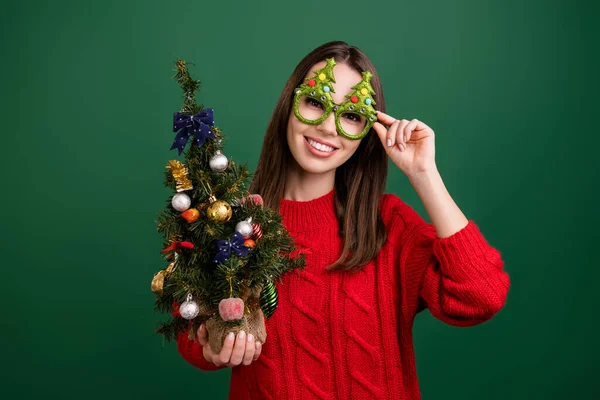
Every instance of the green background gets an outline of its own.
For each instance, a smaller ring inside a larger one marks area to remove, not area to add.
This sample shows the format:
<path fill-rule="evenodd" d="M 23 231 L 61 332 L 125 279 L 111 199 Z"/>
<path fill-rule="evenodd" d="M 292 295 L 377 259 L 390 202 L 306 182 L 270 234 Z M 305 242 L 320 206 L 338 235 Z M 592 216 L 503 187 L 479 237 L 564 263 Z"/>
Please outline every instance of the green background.
<path fill-rule="evenodd" d="M 598 9 L 580 1 L 446 1 L 332 2 L 224 1 L 26 1 L 5 3 L 0 18 L 3 157 L 2 236 L 2 304 L 2 393 L 10 398 L 121 398 L 226 398 L 230 371 L 206 373 L 188 365 L 178 354 L 174 343 L 166 343 L 152 330 L 163 316 L 153 313 L 152 274 L 165 267 L 154 219 L 171 194 L 163 185 L 163 170 L 176 153 L 172 150 L 171 114 L 181 106 L 181 92 L 172 77 L 177 56 L 195 63 L 190 72 L 204 84 L 197 100 L 215 109 L 216 123 L 228 138 L 225 154 L 234 160 L 256 167 L 266 125 L 286 79 L 306 52 L 329 40 L 343 40 L 360 48 L 372 59 L 382 77 L 389 114 L 397 118 L 421 119 L 436 132 L 436 161 L 448 190 L 467 217 L 477 222 L 489 242 L 500 250 L 513 283 L 505 308 L 490 322 L 467 329 L 450 327 L 424 313 L 419 315 L 414 329 L 418 371 L 423 399 L 539 399 L 592 398 L 600 395 L 593 370 L 600 356 L 596 343 L 598 310 L 596 288 L 600 273 L 591 247 L 598 242 L 598 137 Z M 392 165 L 388 187 L 428 219 L 422 204 L 405 176 Z"/>

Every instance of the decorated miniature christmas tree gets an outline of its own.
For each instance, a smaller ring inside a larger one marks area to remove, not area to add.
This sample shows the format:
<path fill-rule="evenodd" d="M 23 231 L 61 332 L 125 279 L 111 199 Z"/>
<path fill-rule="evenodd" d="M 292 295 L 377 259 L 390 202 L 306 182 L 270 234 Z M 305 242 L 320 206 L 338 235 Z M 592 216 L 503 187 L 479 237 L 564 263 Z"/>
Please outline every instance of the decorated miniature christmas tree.
<path fill-rule="evenodd" d="M 246 188 L 251 175 L 245 165 L 237 165 L 223 154 L 222 146 L 224 139 L 221 130 L 214 125 L 214 110 L 195 103 L 195 94 L 200 88 L 200 83 L 190 77 L 185 60 L 176 60 L 176 78 L 184 93 L 182 110 L 174 114 L 173 131 L 177 133 L 171 148 L 184 155 L 184 161 L 169 160 L 165 174 L 165 185 L 175 192 L 158 216 L 157 228 L 164 240 L 162 253 L 169 266 L 155 274 L 152 283 L 152 290 L 156 295 L 155 310 L 162 312 L 170 312 L 172 317 L 169 321 L 160 323 L 156 331 L 168 340 L 174 339 L 181 331 L 188 330 L 189 339 L 193 339 L 200 324 L 206 323 L 212 350 L 218 354 L 227 332 L 243 330 L 254 335 L 257 341 L 266 342 L 265 319 L 273 314 L 277 306 L 277 293 L 274 283 L 285 272 L 304 266 L 304 259 L 295 251 L 292 239 L 281 223 L 281 215 L 264 206 L 260 195 L 248 193 Z"/>

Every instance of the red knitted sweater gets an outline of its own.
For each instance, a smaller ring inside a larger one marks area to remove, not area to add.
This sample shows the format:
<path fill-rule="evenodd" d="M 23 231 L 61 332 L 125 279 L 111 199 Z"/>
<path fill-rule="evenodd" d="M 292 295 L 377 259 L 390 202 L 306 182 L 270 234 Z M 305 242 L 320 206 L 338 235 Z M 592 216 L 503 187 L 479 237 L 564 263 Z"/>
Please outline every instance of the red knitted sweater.
<path fill-rule="evenodd" d="M 267 339 L 259 359 L 248 366 L 239 366 L 232 369 L 229 399 L 420 399 L 413 346 L 412 327 L 416 314 L 426 308 L 438 319 L 455 326 L 469 326 L 487 321 L 504 306 L 510 283 L 499 252 L 489 245 L 473 221 L 450 237 L 438 238 L 434 228 L 395 195 L 387 194 L 382 197 L 381 212 L 389 237 L 377 257 L 359 272 L 326 272 L 325 267 L 336 261 L 343 249 L 334 208 L 334 190 L 322 197 L 306 202 L 282 200 L 280 209 L 284 224 L 296 241 L 296 245 L 306 254 L 307 268 L 285 274 L 276 286 L 279 294 L 279 306 L 267 323 Z M 203 370 L 218 369 L 203 358 L 201 345 L 195 341 L 189 341 L 185 332 L 178 337 L 178 350 L 189 363 Z"/>

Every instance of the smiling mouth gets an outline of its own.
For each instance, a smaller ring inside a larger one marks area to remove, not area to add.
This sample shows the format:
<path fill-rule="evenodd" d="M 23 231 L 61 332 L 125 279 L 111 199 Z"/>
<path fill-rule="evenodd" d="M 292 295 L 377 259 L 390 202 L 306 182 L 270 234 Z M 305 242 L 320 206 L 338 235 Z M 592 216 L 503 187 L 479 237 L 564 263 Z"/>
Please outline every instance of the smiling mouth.
<path fill-rule="evenodd" d="M 309 143 L 310 146 L 320 151 L 327 153 L 333 152 L 333 151 L 337 150 L 337 148 L 325 145 L 315 141 L 305 136 L 305 140 Z"/>

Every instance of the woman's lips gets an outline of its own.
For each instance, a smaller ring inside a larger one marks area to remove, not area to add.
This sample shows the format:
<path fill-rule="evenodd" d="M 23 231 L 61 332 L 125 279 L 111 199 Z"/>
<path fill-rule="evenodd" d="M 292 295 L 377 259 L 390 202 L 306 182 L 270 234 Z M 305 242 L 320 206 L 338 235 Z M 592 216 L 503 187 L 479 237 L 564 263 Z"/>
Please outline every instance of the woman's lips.
<path fill-rule="evenodd" d="M 319 139 L 312 137 L 305 136 L 305 138 L 327 146 L 331 147 L 335 149 L 339 149 L 334 145 L 333 144 L 321 139 Z"/>
<path fill-rule="evenodd" d="M 321 158 L 326 158 L 330 157 L 337 152 L 338 148 L 330 152 L 325 152 L 317 149 L 312 146 L 309 142 L 307 137 L 304 137 L 304 141 L 309 151 L 314 155 Z"/>

